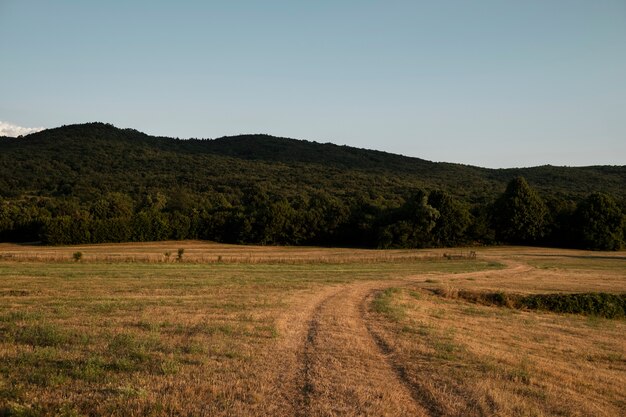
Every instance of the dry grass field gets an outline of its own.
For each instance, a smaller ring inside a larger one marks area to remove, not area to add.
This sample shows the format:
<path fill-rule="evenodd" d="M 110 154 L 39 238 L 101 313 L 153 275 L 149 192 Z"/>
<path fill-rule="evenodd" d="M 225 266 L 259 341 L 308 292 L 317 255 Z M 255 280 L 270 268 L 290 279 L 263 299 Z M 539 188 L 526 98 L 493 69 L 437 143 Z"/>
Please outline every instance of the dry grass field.
<path fill-rule="evenodd" d="M 511 247 L 478 249 L 476 258 L 466 257 L 468 249 L 419 251 L 413 250 L 382 251 L 370 250 L 236 246 L 194 242 L 161 242 L 150 244 L 95 245 L 75 247 L 41 247 L 0 244 L 0 415 L 227 416 L 421 416 L 622 416 L 626 409 L 626 320 L 479 305 L 455 296 L 461 291 L 518 293 L 591 292 L 626 293 L 626 254 Z M 185 249 L 181 261 L 176 260 L 179 248 Z M 72 259 L 75 252 L 82 252 L 80 262 Z"/>

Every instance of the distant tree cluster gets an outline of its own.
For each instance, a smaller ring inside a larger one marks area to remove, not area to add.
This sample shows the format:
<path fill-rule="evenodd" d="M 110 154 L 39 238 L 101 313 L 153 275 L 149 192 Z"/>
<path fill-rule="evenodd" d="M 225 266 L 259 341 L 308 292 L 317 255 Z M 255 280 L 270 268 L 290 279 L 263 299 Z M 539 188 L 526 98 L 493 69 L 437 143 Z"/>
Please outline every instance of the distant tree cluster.
<path fill-rule="evenodd" d="M 138 200 L 120 192 L 111 192 L 84 203 L 73 197 L 29 197 L 0 200 L 0 238 L 4 241 L 38 241 L 52 245 L 113 242 L 203 239 L 229 243 L 276 245 L 333 245 L 386 248 L 417 248 L 499 243 L 533 245 L 546 245 L 604 250 L 615 250 L 623 247 L 626 227 L 624 212 L 614 198 L 606 194 L 592 193 L 577 203 L 553 197 L 547 202 L 520 176 L 510 182 L 503 194 L 491 203 L 471 205 L 439 190 L 429 192 L 418 190 L 399 200 L 372 199 L 368 194 L 351 195 L 341 199 L 322 191 L 290 197 L 277 196 L 258 186 L 245 189 L 237 196 L 216 193 L 200 195 L 181 190 L 168 194 L 160 192 L 143 195 Z"/>
<path fill-rule="evenodd" d="M 496 232 L 496 241 L 513 244 L 542 244 L 600 250 L 618 250 L 625 245 L 626 216 L 612 196 L 601 193 L 592 193 L 577 204 L 570 201 L 557 200 L 554 196 L 549 205 L 545 203 L 535 190 L 531 188 L 523 177 L 517 177 L 509 183 L 506 190 L 493 206 L 493 226 Z"/>

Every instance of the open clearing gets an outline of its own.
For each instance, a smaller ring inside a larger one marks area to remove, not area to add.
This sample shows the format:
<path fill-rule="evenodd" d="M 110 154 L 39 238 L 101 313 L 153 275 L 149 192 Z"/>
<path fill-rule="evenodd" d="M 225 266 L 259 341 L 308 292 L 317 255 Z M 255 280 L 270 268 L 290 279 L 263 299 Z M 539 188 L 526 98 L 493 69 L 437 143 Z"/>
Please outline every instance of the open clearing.
<path fill-rule="evenodd" d="M 622 416 L 626 413 L 626 320 L 515 309 L 471 303 L 455 296 L 461 290 L 526 294 L 597 292 L 626 293 L 626 254 L 515 247 L 477 249 L 477 258 L 468 257 L 469 249 L 376 251 L 372 250 L 235 246 L 193 242 L 163 242 L 147 244 L 94 245 L 78 247 L 41 247 L 0 244 L 0 415 L 31 415 L 340 416 L 493 416 Z M 185 249 L 181 263 L 176 261 L 178 247 Z M 83 253 L 80 262 L 72 262 L 73 252 Z"/>

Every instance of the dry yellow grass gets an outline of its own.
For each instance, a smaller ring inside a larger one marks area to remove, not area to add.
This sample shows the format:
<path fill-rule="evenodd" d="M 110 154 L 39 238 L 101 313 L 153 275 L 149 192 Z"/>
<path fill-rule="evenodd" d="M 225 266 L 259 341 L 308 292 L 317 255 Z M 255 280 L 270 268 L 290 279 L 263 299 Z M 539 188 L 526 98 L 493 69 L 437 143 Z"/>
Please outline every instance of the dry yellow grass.
<path fill-rule="evenodd" d="M 518 312 L 495 307 L 476 306 L 457 301 L 443 300 L 418 290 L 402 290 L 395 294 L 389 308 L 393 317 L 377 320 L 372 330 L 392 353 L 392 360 L 401 369 L 407 385 L 420 394 L 420 403 L 432 410 L 435 415 L 458 416 L 498 415 L 503 416 L 622 416 L 626 407 L 624 388 L 626 381 L 626 352 L 624 344 L 625 322 L 542 313 Z"/>
<path fill-rule="evenodd" d="M 489 415 L 587 415 L 597 407 L 607 415 L 618 415 L 624 405 L 624 322 L 542 313 L 517 313 L 500 308 L 478 306 L 429 294 L 428 288 L 503 289 L 525 292 L 574 291 L 625 291 L 624 255 L 517 248 L 479 249 L 477 259 L 445 260 L 442 251 L 379 251 L 315 248 L 240 247 L 199 242 L 162 242 L 151 244 L 101 245 L 51 248 L 0 244 L 0 410 L 9 415 L 196 415 L 203 416 L 384 415 L 463 415 L 467 412 Z M 378 294 L 388 294 L 389 311 L 371 312 L 371 303 Z M 177 248 L 185 248 L 184 262 L 163 262 L 165 250 L 175 259 Z M 85 254 L 80 262 L 71 261 L 76 250 Z"/>
<path fill-rule="evenodd" d="M 626 259 L 623 253 L 600 253 L 512 248 L 487 251 L 510 266 L 506 270 L 473 273 L 429 278 L 371 295 L 374 304 L 369 316 L 372 335 L 390 355 L 390 361 L 402 376 L 407 386 L 415 392 L 418 402 L 430 410 L 431 415 L 454 416 L 624 416 L 626 408 L 626 321 L 532 311 L 523 311 L 472 304 L 454 297 L 456 290 L 513 292 L 517 293 L 586 292 L 609 292 L 626 293 Z M 439 289 L 445 298 L 432 294 L 431 289 Z"/>
<path fill-rule="evenodd" d="M 35 246 L 0 243 L 0 261 L 29 262 L 64 262 L 73 261 L 73 253 L 82 252 L 81 262 L 141 262 L 172 263 L 177 262 L 177 249 L 184 249 L 183 260 L 188 263 L 315 263 L 360 263 L 409 261 L 440 258 L 446 250 L 387 250 L 307 247 L 247 246 L 223 244 L 199 241 L 162 241 L 164 242 L 107 244 L 63 246 Z M 470 250 L 455 250 L 459 254 L 468 254 Z"/>

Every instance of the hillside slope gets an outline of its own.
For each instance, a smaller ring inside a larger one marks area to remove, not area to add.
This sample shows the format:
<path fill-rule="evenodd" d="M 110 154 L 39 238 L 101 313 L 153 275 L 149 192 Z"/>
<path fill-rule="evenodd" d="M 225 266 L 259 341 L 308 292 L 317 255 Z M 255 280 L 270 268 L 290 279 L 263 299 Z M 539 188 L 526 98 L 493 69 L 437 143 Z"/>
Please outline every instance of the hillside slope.
<path fill-rule="evenodd" d="M 337 197 L 366 191 L 372 198 L 394 199 L 418 188 L 445 190 L 472 203 L 490 200 L 500 193 L 511 178 L 522 175 L 543 194 L 578 199 L 593 191 L 608 192 L 620 198 L 626 198 L 626 166 L 558 167 L 548 166 L 512 169 L 490 169 L 450 163 L 439 163 L 377 151 L 262 135 L 244 135 L 208 140 L 184 140 L 150 136 L 132 129 L 119 129 L 109 124 L 89 123 L 46 130 L 20 138 L 0 138 L 0 195 L 6 197 L 25 195 L 56 196 L 70 195 L 83 199 L 90 199 L 105 192 L 118 191 L 133 195 L 163 189 L 182 188 L 194 193 L 215 192 L 240 194 L 245 187 L 260 186 L 274 194 L 288 197 L 299 193 L 321 189 Z"/>

